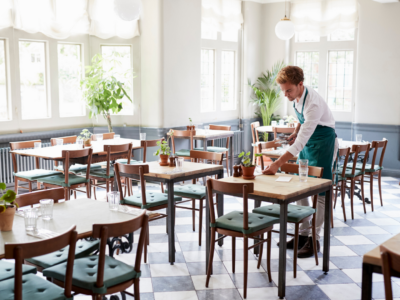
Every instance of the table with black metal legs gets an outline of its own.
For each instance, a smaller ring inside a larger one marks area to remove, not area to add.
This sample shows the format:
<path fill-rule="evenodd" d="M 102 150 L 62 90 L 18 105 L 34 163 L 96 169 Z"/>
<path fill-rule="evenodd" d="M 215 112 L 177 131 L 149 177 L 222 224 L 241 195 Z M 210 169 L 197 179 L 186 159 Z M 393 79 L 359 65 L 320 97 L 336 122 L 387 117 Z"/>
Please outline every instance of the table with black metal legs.
<path fill-rule="evenodd" d="M 280 241 L 286 241 L 287 233 L 287 213 L 289 204 L 304 198 L 325 192 L 325 200 L 324 223 L 330 224 L 332 197 L 332 184 L 331 180 L 312 178 L 308 177 L 307 182 L 299 182 L 299 177 L 294 175 L 283 174 L 273 175 L 260 175 L 252 180 L 245 180 L 241 177 L 232 177 L 220 179 L 225 182 L 238 183 L 246 183 L 244 182 L 254 183 L 254 193 L 249 194 L 247 198 L 255 200 L 255 207 L 259 207 L 262 201 L 280 205 Z M 278 295 L 281 299 L 285 297 L 286 277 L 286 243 L 279 243 L 279 264 L 278 287 Z M 330 226 L 324 226 L 323 264 L 323 272 L 329 272 Z M 210 238 L 211 240 L 209 205 L 206 200 L 206 257 L 206 269 L 208 265 L 210 246 Z M 218 216 L 223 215 L 223 195 L 218 194 Z M 277 177 L 293 177 L 289 182 L 277 182 Z M 229 194 L 224 193 L 227 195 L 241 197 L 241 195 Z M 218 243 L 222 244 L 222 238 Z"/>

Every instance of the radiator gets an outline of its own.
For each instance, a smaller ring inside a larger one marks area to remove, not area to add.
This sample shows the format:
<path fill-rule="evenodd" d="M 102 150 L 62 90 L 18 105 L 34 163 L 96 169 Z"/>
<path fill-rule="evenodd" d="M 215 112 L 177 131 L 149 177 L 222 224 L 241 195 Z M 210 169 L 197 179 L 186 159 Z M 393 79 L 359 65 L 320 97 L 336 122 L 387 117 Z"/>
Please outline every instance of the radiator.
<path fill-rule="evenodd" d="M 234 157 L 237 157 L 243 150 L 243 136 L 244 132 L 242 131 L 234 131 L 233 142 Z M 225 138 L 223 139 L 218 139 L 214 140 L 214 146 L 217 147 L 226 147 L 226 145 L 227 139 Z M 211 143 L 209 140 L 208 145 L 211 145 Z"/>
<path fill-rule="evenodd" d="M 9 184 L 14 183 L 13 168 L 12 157 L 10 152 L 10 148 L 0 148 L 0 182 L 5 182 L 3 183 Z M 18 171 L 26 171 L 31 170 L 35 168 L 35 158 L 26 156 L 17 155 L 16 157 L 17 161 Z M 54 170 L 54 161 L 50 160 L 39 159 L 39 164 L 38 168 L 49 170 Z M 50 143 L 42 143 L 42 147 L 47 147 L 51 146 Z"/>

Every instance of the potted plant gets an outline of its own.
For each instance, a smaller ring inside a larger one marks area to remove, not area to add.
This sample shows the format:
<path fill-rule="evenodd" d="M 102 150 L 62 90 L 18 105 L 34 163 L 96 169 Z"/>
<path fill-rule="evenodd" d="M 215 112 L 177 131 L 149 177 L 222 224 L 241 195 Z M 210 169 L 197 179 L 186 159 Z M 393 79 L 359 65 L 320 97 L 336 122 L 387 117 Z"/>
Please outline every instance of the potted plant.
<path fill-rule="evenodd" d="M 254 174 L 255 168 L 256 166 L 252 164 L 251 157 L 250 159 L 251 153 L 250 151 L 246 153 L 245 152 L 241 152 L 238 157 L 243 159 L 241 160 L 242 164 L 241 166 L 242 170 L 242 174 L 244 180 L 245 179 L 250 180 L 255 178 Z M 262 156 L 262 154 L 260 153 L 255 154 L 256 157 Z"/>
<path fill-rule="evenodd" d="M 79 139 L 83 140 L 85 148 L 86 147 L 90 147 L 91 145 L 91 139 L 92 133 L 87 129 L 83 129 L 78 138 Z"/>
<path fill-rule="evenodd" d="M 0 205 L 0 231 L 11 231 L 12 229 L 14 217 L 16 210 L 17 204 L 15 201 L 16 197 L 16 193 L 12 190 L 8 190 L 4 193 L 3 191 L 6 190 L 6 184 L 4 183 L 0 183 L 0 188 L 2 191 L 2 196 L 0 199 L 2 202 Z"/>
<path fill-rule="evenodd" d="M 189 118 L 189 126 L 187 126 L 187 130 L 194 130 L 195 129 L 195 125 L 194 127 L 193 122 L 191 118 Z"/>
<path fill-rule="evenodd" d="M 162 142 L 158 141 L 157 144 L 157 145 L 161 147 L 154 153 L 154 156 L 160 156 L 161 162 L 159 163 L 161 167 L 162 166 L 169 166 L 168 158 L 170 154 L 170 148 L 168 143 L 169 139 L 172 135 L 173 137 L 173 130 L 170 130 L 167 140 L 163 140 Z"/>
<path fill-rule="evenodd" d="M 116 71 L 121 63 L 116 59 L 109 59 L 103 58 L 100 54 L 96 54 L 92 59 L 91 65 L 86 67 L 86 74 L 85 78 L 81 80 L 80 85 L 83 92 L 83 96 L 89 109 L 90 109 L 89 118 L 96 117 L 101 114 L 107 121 L 109 132 L 113 132 L 111 118 L 111 114 L 118 114 L 123 108 L 123 102 L 132 101 L 125 88 L 124 89 L 125 84 L 116 78 L 123 78 L 129 83 L 131 78 L 133 78 L 133 71 L 121 74 Z"/>

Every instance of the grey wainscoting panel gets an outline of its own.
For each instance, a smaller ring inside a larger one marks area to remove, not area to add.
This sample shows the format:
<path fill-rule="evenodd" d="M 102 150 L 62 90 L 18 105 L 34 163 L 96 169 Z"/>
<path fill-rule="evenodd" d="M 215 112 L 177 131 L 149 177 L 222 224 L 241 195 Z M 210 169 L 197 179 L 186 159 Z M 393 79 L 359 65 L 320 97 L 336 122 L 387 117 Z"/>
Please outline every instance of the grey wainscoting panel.
<path fill-rule="evenodd" d="M 352 133 L 351 135 L 352 129 L 352 123 L 350 122 L 336 122 L 335 127 L 336 135 L 337 133 L 338 138 L 342 138 L 344 140 L 352 140 Z"/>

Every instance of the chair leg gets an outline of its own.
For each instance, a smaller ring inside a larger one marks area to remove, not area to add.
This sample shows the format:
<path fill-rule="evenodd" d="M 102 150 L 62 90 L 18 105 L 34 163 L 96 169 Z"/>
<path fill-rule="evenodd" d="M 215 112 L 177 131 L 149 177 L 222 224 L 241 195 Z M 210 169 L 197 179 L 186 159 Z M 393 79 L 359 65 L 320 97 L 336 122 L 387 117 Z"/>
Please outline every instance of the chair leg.
<path fill-rule="evenodd" d="M 337 194 L 337 190 L 338 188 L 336 184 L 335 191 L 335 196 L 333 200 L 332 198 L 332 207 L 336 206 L 333 204 L 336 204 Z M 333 213 L 333 207 L 331 210 L 331 228 L 334 228 Z"/>
<path fill-rule="evenodd" d="M 32 183 L 30 180 L 28 184 L 29 188 L 29 192 L 32 192 Z"/>
<path fill-rule="evenodd" d="M 362 197 L 364 212 L 366 215 L 365 197 L 364 196 L 364 176 L 362 176 L 360 183 Z"/>
<path fill-rule="evenodd" d="M 196 206 L 195 203 L 195 199 L 192 199 L 192 228 L 194 232 L 195 230 L 195 210 Z"/>
<path fill-rule="evenodd" d="M 146 240 L 144 244 L 144 263 L 147 263 L 147 248 L 149 244 L 149 227 L 148 225 L 146 229 L 147 233 L 146 236 Z"/>
<path fill-rule="evenodd" d="M 262 256 L 263 252 L 263 249 L 264 243 L 261 243 L 259 247 L 259 253 L 258 258 L 257 269 L 259 269 L 261 265 Z M 264 237 L 264 234 L 262 234 L 261 238 L 263 241 Z M 268 249 L 268 244 L 267 247 Z M 267 265 L 268 267 L 268 262 Z"/>
<path fill-rule="evenodd" d="M 164 193 L 164 186 L 162 182 L 161 185 L 161 192 Z"/>
<path fill-rule="evenodd" d="M 138 278 L 137 277 L 134 281 L 134 296 L 135 300 L 140 300 L 140 283 L 139 285 L 140 279 Z"/>
<path fill-rule="evenodd" d="M 343 181 L 341 183 L 341 197 L 342 207 L 344 219 L 345 223 L 347 221 L 346 219 L 345 202 L 346 185 L 346 183 L 347 182 Z"/>
<path fill-rule="evenodd" d="M 203 210 L 203 199 L 200 200 L 199 209 L 199 246 L 201 246 L 202 234 L 202 226 Z"/>
<path fill-rule="evenodd" d="M 90 198 L 91 198 L 91 193 L 90 180 L 89 183 L 86 184 L 86 189 L 87 197 Z"/>
<path fill-rule="evenodd" d="M 370 197 L 371 205 L 371 209 L 372 213 L 374 211 L 373 200 L 373 181 L 374 177 L 372 173 L 370 176 Z"/>
<path fill-rule="evenodd" d="M 271 255 L 272 237 L 272 231 L 269 231 L 267 237 L 268 237 L 267 248 L 267 271 L 269 279 L 269 282 L 272 282 L 271 267 Z"/>
<path fill-rule="evenodd" d="M 247 296 L 247 286 L 248 268 L 248 238 L 246 237 L 244 237 L 244 274 L 244 282 L 243 293 L 245 299 Z"/>
<path fill-rule="evenodd" d="M 74 197 L 74 199 L 77 199 L 77 195 L 75 190 L 73 191 Z"/>
<path fill-rule="evenodd" d="M 319 264 L 318 259 L 317 247 L 316 232 L 316 214 L 313 215 L 312 224 L 312 230 L 313 248 L 315 257 L 316 265 L 318 265 Z"/>
<path fill-rule="evenodd" d="M 94 199 L 97 200 L 96 189 L 96 180 L 93 180 L 93 191 Z"/>
<path fill-rule="evenodd" d="M 205 286 L 208 287 L 209 285 L 210 278 L 211 274 L 213 260 L 215 247 L 215 231 L 216 231 L 214 227 L 212 227 L 211 230 L 211 241 L 210 248 L 209 261 L 207 271 L 206 283 Z"/>
<path fill-rule="evenodd" d="M 378 177 L 378 185 L 380 198 L 381 204 L 382 207 L 383 205 L 382 193 L 381 182 L 381 170 L 379 170 Z"/>
<path fill-rule="evenodd" d="M 351 180 L 351 198 L 350 196 L 351 204 L 351 212 L 352 218 L 354 221 L 354 215 L 353 200 L 354 196 L 355 182 L 354 180 Z"/>
<path fill-rule="evenodd" d="M 297 254 L 298 250 L 299 232 L 299 223 L 295 223 L 294 244 L 294 250 L 293 267 L 293 274 L 294 278 L 296 278 L 297 272 Z M 282 242 L 281 240 L 280 242 Z"/>
<path fill-rule="evenodd" d="M 226 160 L 227 174 L 228 178 L 230 176 L 229 171 L 229 160 L 230 160 L 229 156 L 229 152 L 226 152 Z"/>
<path fill-rule="evenodd" d="M 41 183 L 39 182 L 37 182 L 37 190 L 40 190 L 41 188 Z"/>
<path fill-rule="evenodd" d="M 18 193 L 18 179 L 15 178 L 14 182 L 15 180 L 15 183 L 14 190 L 17 195 Z"/>
<path fill-rule="evenodd" d="M 110 183 L 108 179 L 106 179 L 106 192 L 108 195 L 109 191 L 109 185 Z"/>
<path fill-rule="evenodd" d="M 236 252 L 236 238 L 234 237 L 232 237 L 232 273 L 235 273 L 235 268 Z"/>

